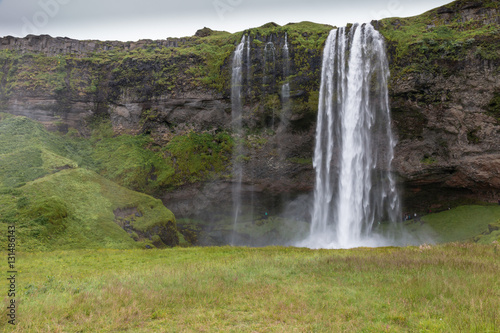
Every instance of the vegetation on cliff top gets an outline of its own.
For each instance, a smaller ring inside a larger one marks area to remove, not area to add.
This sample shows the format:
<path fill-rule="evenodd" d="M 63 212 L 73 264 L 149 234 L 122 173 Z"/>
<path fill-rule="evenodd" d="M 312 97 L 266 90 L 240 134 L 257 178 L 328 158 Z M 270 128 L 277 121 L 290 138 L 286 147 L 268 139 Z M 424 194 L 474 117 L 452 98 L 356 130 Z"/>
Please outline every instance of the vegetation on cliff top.
<path fill-rule="evenodd" d="M 49 96 L 56 100 L 56 104 L 48 107 L 63 118 L 69 112 L 76 101 L 92 104 L 91 108 L 94 116 L 102 118 L 111 114 L 111 106 L 121 104 L 124 96 L 128 99 L 142 104 L 145 112 L 151 107 L 147 104 L 153 102 L 160 96 L 181 96 L 188 91 L 204 92 L 208 91 L 229 99 L 230 92 L 232 53 L 244 35 L 249 36 L 252 61 L 250 68 L 252 89 L 244 89 L 252 92 L 244 98 L 247 105 L 252 104 L 256 110 L 256 127 L 267 127 L 274 111 L 269 108 L 280 108 L 281 85 L 288 80 L 294 101 L 291 106 L 295 120 L 291 123 L 295 131 L 308 130 L 313 121 L 317 106 L 322 48 L 332 26 L 305 22 L 282 25 L 270 24 L 232 34 L 221 32 L 206 31 L 200 35 L 177 40 L 176 45 L 170 47 L 160 46 L 154 41 L 145 42 L 142 46 L 131 50 L 110 46 L 107 51 L 77 54 L 60 54 L 53 56 L 43 53 L 31 53 L 24 50 L 0 50 L 0 111 L 13 98 L 31 96 Z M 283 77 L 282 49 L 285 41 L 285 33 L 288 37 L 291 72 L 287 78 Z M 272 42 L 275 61 L 262 72 L 265 61 L 267 44 Z M 273 84 L 264 83 L 271 75 Z"/>
<path fill-rule="evenodd" d="M 134 93 L 143 98 L 151 97 L 167 91 L 171 91 L 187 83 L 193 86 L 201 85 L 221 92 L 229 89 L 228 83 L 230 56 L 241 39 L 243 33 L 249 34 L 254 40 L 252 47 L 257 49 L 267 37 L 288 34 L 291 42 L 301 57 L 305 57 L 308 50 L 321 48 L 331 27 L 309 22 L 303 22 L 284 26 L 268 25 L 234 34 L 223 32 L 213 32 L 203 37 L 196 36 L 184 38 L 174 47 L 159 47 L 153 40 L 141 47 L 128 51 L 115 49 L 87 54 L 60 54 L 56 56 L 49 56 L 42 53 L 28 53 L 12 50 L 0 50 L 0 57 L 0 97 L 6 98 L 19 89 L 53 95 L 63 92 L 79 97 L 96 94 L 104 81 L 112 82 L 124 89 L 131 89 Z M 113 97 L 113 91 L 109 91 L 108 103 Z M 306 67 L 303 73 L 307 73 Z"/>
<path fill-rule="evenodd" d="M 374 24 L 386 39 L 391 72 L 390 88 L 394 92 L 391 97 L 392 115 L 400 140 L 424 140 L 423 134 L 430 121 L 421 110 L 428 109 L 446 109 L 449 104 L 461 102 L 446 89 L 429 86 L 428 82 L 444 81 L 458 73 L 467 73 L 470 67 L 473 73 L 477 73 L 475 68 L 489 68 L 494 72 L 500 71 L 500 30 L 498 23 L 500 13 L 498 1 L 486 0 L 473 2 L 459 0 L 414 17 L 402 18 L 386 18 Z M 484 101 L 477 101 L 484 111 L 498 120 L 496 94 L 485 96 Z M 480 140 L 475 134 L 475 128 L 469 128 L 468 133 L 468 141 L 477 144 Z M 441 148 L 448 143 L 440 141 Z"/>
<path fill-rule="evenodd" d="M 405 18 L 390 18 L 381 20 L 378 24 L 379 30 L 387 40 L 391 59 L 391 70 L 396 76 L 416 72 L 428 72 L 449 75 L 453 73 L 449 65 L 457 61 L 464 61 L 469 57 L 475 57 L 486 60 L 500 60 L 500 29 L 496 21 L 499 15 L 498 10 L 499 6 L 498 1 L 483 1 L 473 4 L 469 2 L 460 0 L 417 16 Z M 476 16 L 466 11 L 476 9 L 480 7 L 484 9 Z"/>

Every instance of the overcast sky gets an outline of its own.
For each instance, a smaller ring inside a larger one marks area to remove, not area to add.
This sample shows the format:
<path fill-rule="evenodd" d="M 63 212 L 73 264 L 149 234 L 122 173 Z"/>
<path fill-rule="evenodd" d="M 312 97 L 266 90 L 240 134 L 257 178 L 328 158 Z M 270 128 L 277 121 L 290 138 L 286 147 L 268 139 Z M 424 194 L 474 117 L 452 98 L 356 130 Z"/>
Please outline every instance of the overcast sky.
<path fill-rule="evenodd" d="M 414 16 L 452 1 L 450 0 L 272 0 L 178 0 L 174 1 L 146 0 L 0 0 L 0 36 L 10 35 L 20 37 L 30 34 L 43 34 L 80 39 L 88 39 L 134 41 L 140 39 L 164 39 L 168 37 L 192 36 L 199 28 L 208 27 L 214 30 L 235 32 L 262 25 L 268 22 L 273 22 L 283 25 L 291 22 L 310 21 L 344 27 L 345 23 L 365 22 L 386 17 L 401 17 Z"/>

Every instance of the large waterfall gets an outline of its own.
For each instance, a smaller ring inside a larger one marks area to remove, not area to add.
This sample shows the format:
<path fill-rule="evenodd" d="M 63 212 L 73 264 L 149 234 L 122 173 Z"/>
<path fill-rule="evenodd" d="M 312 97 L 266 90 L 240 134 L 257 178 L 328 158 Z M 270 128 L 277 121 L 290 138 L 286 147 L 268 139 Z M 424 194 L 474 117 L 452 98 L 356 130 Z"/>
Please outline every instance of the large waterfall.
<path fill-rule="evenodd" d="M 391 243 L 375 232 L 380 223 L 395 222 L 400 218 L 399 200 L 394 177 L 390 171 L 395 143 L 392 137 L 387 88 L 389 73 L 383 38 L 370 24 L 360 25 L 356 24 L 351 27 L 332 30 L 326 42 L 324 50 L 313 165 L 315 169 L 316 177 L 310 236 L 298 245 L 314 248 L 345 248 L 361 246 L 377 246 Z"/>

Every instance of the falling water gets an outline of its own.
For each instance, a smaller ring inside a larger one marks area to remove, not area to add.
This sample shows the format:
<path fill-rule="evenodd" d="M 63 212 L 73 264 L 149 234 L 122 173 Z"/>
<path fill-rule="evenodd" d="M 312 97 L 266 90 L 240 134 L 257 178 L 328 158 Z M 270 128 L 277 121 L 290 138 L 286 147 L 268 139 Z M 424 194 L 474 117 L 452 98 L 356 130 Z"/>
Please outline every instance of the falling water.
<path fill-rule="evenodd" d="M 394 178 L 390 171 L 395 143 L 392 137 L 388 99 L 387 82 L 389 75 L 383 38 L 372 26 L 368 25 L 355 25 L 350 29 L 342 28 L 331 31 L 324 49 L 313 166 L 316 174 L 310 236 L 298 245 L 316 248 L 346 248 L 360 246 L 377 246 L 391 244 L 390 240 L 375 233 L 373 229 L 381 222 L 396 222 L 399 217 L 399 201 Z"/>
<path fill-rule="evenodd" d="M 276 50 L 273 42 L 267 42 L 264 48 L 264 69 L 265 73 L 264 80 L 264 84 L 273 84 L 275 71 L 276 57 Z M 266 75 L 271 76 L 270 78 L 267 78 Z"/>
<path fill-rule="evenodd" d="M 247 96 L 250 96 L 251 90 L 251 56 L 250 58 L 251 53 L 250 52 L 251 50 L 250 41 L 251 43 L 250 36 L 248 36 L 246 42 L 246 55 L 247 67 L 247 71 L 246 76 L 247 74 L 246 80 L 248 92 L 247 90 Z"/>
<path fill-rule="evenodd" d="M 232 110 L 232 121 L 233 131 L 236 136 L 233 151 L 233 176 L 234 178 L 232 187 L 233 207 L 233 220 L 234 220 L 232 244 L 234 244 L 234 236 L 237 226 L 238 219 L 241 213 L 241 194 L 243 171 L 242 161 L 241 157 L 243 153 L 243 147 L 241 138 L 243 134 L 242 131 L 242 100 L 241 96 L 243 77 L 243 52 L 244 50 L 246 37 L 243 35 L 241 42 L 237 47 L 234 53 L 232 64 L 231 96 Z"/>
<path fill-rule="evenodd" d="M 290 87 L 288 78 L 290 70 L 289 53 L 287 38 L 287 34 L 285 32 L 285 42 L 283 48 L 283 79 L 284 83 L 281 90 L 282 100 L 282 110 L 280 120 L 280 131 L 285 131 L 288 124 L 289 113 L 290 109 Z"/>
<path fill-rule="evenodd" d="M 246 96 L 247 100 L 251 100 L 252 96 L 252 88 L 251 65 L 252 60 L 251 57 L 251 38 L 249 34 L 246 38 L 246 60 L 245 58 L 246 64 L 246 86 L 247 84 Z M 252 187 L 250 194 L 250 203 L 245 215 L 248 216 L 249 221 L 253 221 L 254 215 L 254 211 L 255 193 Z M 252 159 L 248 162 L 249 166 L 247 171 L 251 179 L 255 179 L 255 161 L 256 160 Z"/>
<path fill-rule="evenodd" d="M 273 42 L 267 42 L 264 49 L 264 70 L 263 85 L 263 89 L 264 93 L 261 95 L 265 96 L 265 92 L 269 90 L 270 91 L 274 91 L 275 86 L 276 60 L 276 50 Z M 275 111 L 273 107 L 271 128 L 274 129 L 275 119 Z"/>

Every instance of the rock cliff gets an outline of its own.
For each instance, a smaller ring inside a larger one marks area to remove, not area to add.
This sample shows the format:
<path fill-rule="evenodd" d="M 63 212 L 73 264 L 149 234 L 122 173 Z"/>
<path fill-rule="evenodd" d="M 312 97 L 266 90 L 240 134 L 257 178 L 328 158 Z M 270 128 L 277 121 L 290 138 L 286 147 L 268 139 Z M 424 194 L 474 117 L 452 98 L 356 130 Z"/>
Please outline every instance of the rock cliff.
<path fill-rule="evenodd" d="M 64 131 L 74 127 L 83 136 L 88 136 L 94 123 L 104 120 L 111 120 L 115 133 L 144 134 L 151 136 L 157 146 L 164 146 L 177 136 L 192 132 L 205 133 L 231 132 L 231 100 L 230 85 L 232 53 L 244 35 L 250 38 L 243 85 L 243 124 L 246 130 L 243 187 L 247 200 L 266 210 L 281 206 L 283 200 L 312 190 L 314 179 L 312 156 L 323 43 L 332 27 L 304 22 L 280 27 L 273 23 L 234 34 L 203 29 L 193 37 L 157 41 L 119 42 L 79 41 L 48 36 L 6 37 L 0 39 L 0 110 L 38 120 L 55 130 Z M 405 194 L 405 208 L 424 211 L 430 208 L 443 208 L 453 201 L 466 199 L 497 200 L 500 195 L 500 23 L 498 3 L 494 1 L 457 1 L 413 18 L 393 18 L 371 23 L 386 37 L 391 71 L 390 96 L 394 130 L 398 140 L 394 167 Z M 231 163 L 226 163 L 226 170 L 214 178 L 182 182 L 155 192 L 177 216 L 188 216 L 212 206 L 219 201 L 228 202 L 231 190 Z M 282 84 L 290 82 L 290 111 L 284 115 Z M 289 64 L 284 63 L 285 37 L 289 44 Z M 284 67 L 289 65 L 289 76 L 284 75 Z"/>
<path fill-rule="evenodd" d="M 498 200 L 500 180 L 500 120 L 497 102 L 500 89 L 499 9 L 497 2 L 479 1 L 456 1 L 446 6 L 428 12 L 418 17 L 407 19 L 388 19 L 379 23 L 379 28 L 386 37 L 390 56 L 392 77 L 390 93 L 392 114 L 399 142 L 396 149 L 395 167 L 407 187 L 407 196 L 412 193 L 429 208 L 468 192 L 470 198 L 494 201 Z"/>

